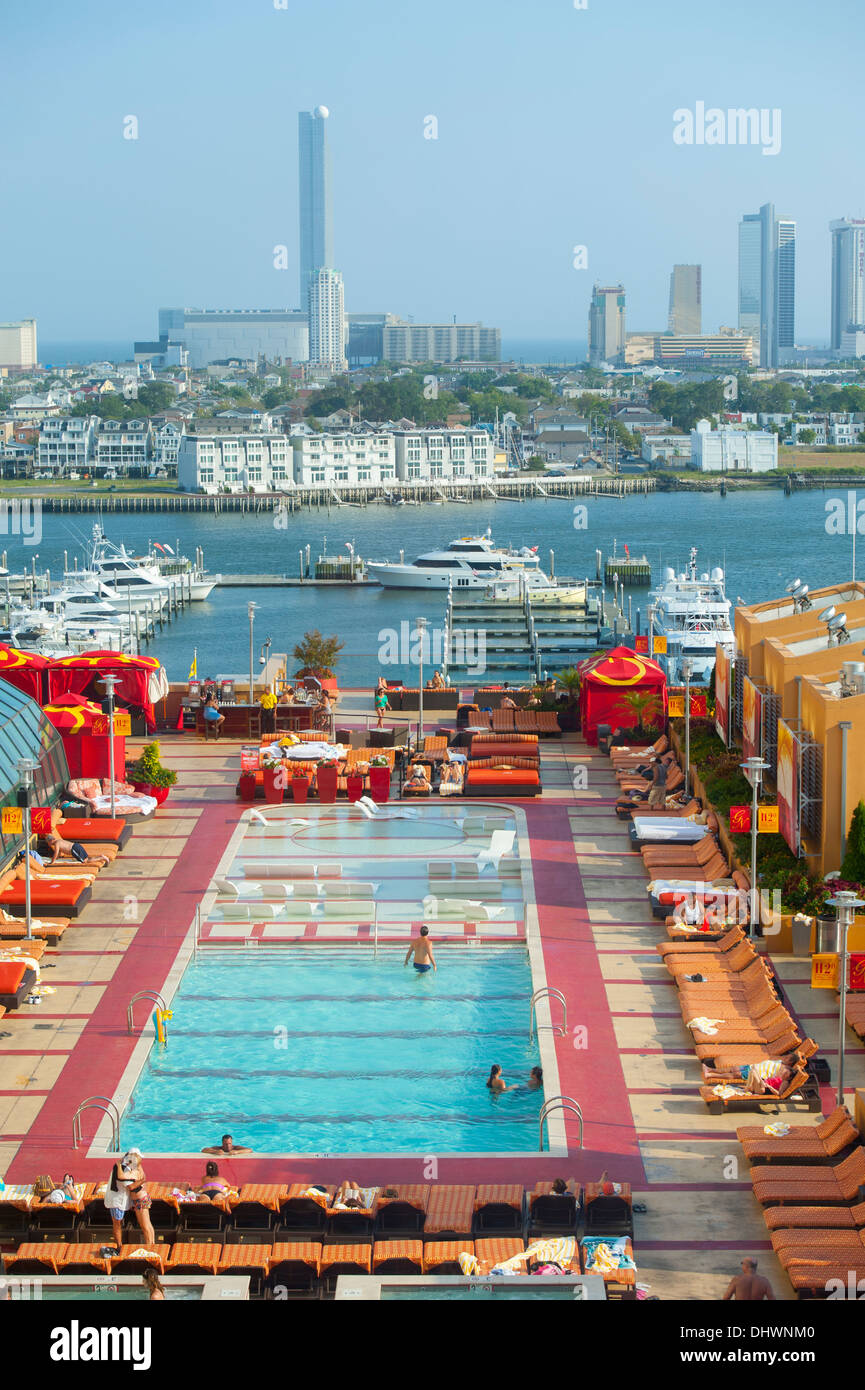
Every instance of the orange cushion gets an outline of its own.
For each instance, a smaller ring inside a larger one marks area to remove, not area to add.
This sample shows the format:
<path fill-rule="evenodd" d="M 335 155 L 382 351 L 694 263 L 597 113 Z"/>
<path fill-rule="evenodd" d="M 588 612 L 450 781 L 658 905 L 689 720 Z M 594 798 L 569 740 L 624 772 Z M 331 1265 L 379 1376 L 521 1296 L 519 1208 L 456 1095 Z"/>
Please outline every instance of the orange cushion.
<path fill-rule="evenodd" d="M 525 768 L 504 769 L 500 768 L 483 768 L 475 769 L 470 764 L 467 776 L 467 785 L 474 787 L 481 785 L 494 786 L 502 786 L 510 784 L 540 786 L 539 772 Z"/>
<path fill-rule="evenodd" d="M 125 819 L 72 818 L 60 821 L 57 828 L 61 837 L 84 843 L 96 841 L 110 842 L 119 838 L 126 826 Z"/>
<path fill-rule="evenodd" d="M 90 886 L 85 880 L 71 878 L 59 879 L 31 878 L 31 901 L 34 906 L 59 904 L 73 906 L 83 891 Z M 0 904 L 8 904 L 21 905 L 25 903 L 25 882 L 17 879 L 0 894 Z"/>
<path fill-rule="evenodd" d="M 14 995 L 19 987 L 22 981 L 27 968 L 23 963 L 12 961 L 0 961 L 0 995 Z"/>

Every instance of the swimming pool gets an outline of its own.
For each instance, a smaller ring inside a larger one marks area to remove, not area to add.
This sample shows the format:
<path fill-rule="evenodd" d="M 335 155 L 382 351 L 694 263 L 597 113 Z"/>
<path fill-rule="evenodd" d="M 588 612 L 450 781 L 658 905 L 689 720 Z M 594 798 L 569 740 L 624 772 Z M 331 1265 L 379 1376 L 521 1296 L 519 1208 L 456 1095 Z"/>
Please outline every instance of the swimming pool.
<path fill-rule="evenodd" d="M 537 1041 L 528 1043 L 528 1010 L 533 981 L 527 951 L 519 946 L 449 944 L 437 946 L 438 974 L 419 975 L 403 963 L 406 948 L 356 943 L 349 946 L 298 945 L 235 951 L 209 947 L 189 963 L 173 998 L 168 1045 L 153 1044 L 124 1113 L 124 1136 L 147 1152 L 196 1152 L 226 1131 L 258 1152 L 324 1155 L 348 1153 L 510 1153 L 536 1150 L 542 1092 L 516 1092 L 494 1097 L 485 1084 L 492 1063 L 500 1063 L 508 1082 L 524 1082 L 539 1058 Z"/>
<path fill-rule="evenodd" d="M 606 1301 L 606 1293 L 602 1277 L 594 1275 L 556 1276 L 514 1276 L 483 1280 L 457 1276 L 366 1276 L 340 1275 L 335 1292 L 336 1301 L 514 1301 Z"/>

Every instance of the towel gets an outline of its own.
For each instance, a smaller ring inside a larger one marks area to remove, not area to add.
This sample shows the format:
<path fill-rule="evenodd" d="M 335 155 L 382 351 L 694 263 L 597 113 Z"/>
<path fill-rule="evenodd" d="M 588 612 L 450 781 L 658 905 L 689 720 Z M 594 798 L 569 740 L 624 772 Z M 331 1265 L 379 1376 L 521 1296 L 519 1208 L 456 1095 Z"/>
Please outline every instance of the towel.
<path fill-rule="evenodd" d="M 693 1030 L 699 1031 L 709 1036 L 714 1035 L 718 1032 L 718 1028 L 723 1025 L 724 1019 L 713 1019 L 700 1016 L 691 1020 L 686 1023 L 686 1027 Z"/>
<path fill-rule="evenodd" d="M 791 1127 L 787 1124 L 780 1122 L 777 1122 L 764 1125 L 764 1133 L 768 1136 L 782 1138 L 789 1134 Z"/>
<path fill-rule="evenodd" d="M 311 1200 L 324 1209 L 328 1207 L 328 1193 L 320 1191 L 314 1187 L 309 1187 L 301 1194 L 303 1198 Z"/>
<path fill-rule="evenodd" d="M 604 1239 L 584 1238 L 582 1243 L 586 1258 L 586 1272 L 605 1273 L 623 1269 L 636 1269 L 635 1263 L 627 1252 L 626 1237 L 615 1239 Z"/>
<path fill-rule="evenodd" d="M 747 1096 L 749 1093 L 744 1088 L 725 1084 L 718 1084 L 712 1088 L 713 1094 L 722 1099 Z"/>
<path fill-rule="evenodd" d="M 126 1258 L 137 1259 L 143 1258 L 154 1261 L 159 1261 L 161 1257 L 159 1252 L 149 1250 L 143 1247 L 139 1247 L 131 1252 Z"/>

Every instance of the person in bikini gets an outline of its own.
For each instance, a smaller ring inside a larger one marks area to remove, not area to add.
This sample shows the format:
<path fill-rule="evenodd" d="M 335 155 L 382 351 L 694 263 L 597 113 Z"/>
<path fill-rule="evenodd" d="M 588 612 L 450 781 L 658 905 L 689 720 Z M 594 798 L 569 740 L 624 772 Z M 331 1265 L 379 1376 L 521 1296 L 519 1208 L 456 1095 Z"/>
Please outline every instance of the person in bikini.
<path fill-rule="evenodd" d="M 409 960 L 413 957 L 413 965 L 415 970 L 422 975 L 426 973 L 431 969 L 437 973 L 437 967 L 434 955 L 432 943 L 429 939 L 429 928 L 424 924 L 420 929 L 420 935 L 412 941 L 405 957 L 404 966 L 408 964 Z"/>

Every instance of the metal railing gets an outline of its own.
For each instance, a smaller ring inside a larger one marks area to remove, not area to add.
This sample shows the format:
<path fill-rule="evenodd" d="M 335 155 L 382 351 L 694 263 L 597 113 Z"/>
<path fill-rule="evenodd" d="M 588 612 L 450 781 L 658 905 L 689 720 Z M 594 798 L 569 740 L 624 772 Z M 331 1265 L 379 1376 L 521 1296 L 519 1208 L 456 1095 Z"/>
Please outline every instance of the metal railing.
<path fill-rule="evenodd" d="M 544 1146 L 544 1126 L 551 1111 L 556 1109 L 568 1110 L 577 1115 L 579 1122 L 579 1142 L 578 1146 L 581 1150 L 583 1146 L 583 1118 L 581 1109 L 578 1103 L 568 1096 L 558 1095 L 545 1100 L 541 1108 L 539 1119 L 539 1152 L 543 1152 Z"/>
<path fill-rule="evenodd" d="M 127 1033 L 132 1034 L 134 1027 L 134 1005 L 144 999 L 156 1004 L 159 1009 L 166 1010 L 167 1005 L 161 993 L 155 990 L 141 990 L 134 995 L 127 1006 Z"/>
<path fill-rule="evenodd" d="M 530 1002 L 530 1027 L 529 1038 L 530 1042 L 534 1040 L 535 1028 L 536 1005 L 541 998 L 555 998 L 562 1004 L 563 1012 L 562 1024 L 557 1027 L 551 1023 L 551 1027 L 561 1038 L 567 1035 L 567 1005 L 565 997 L 560 990 L 550 987 L 544 987 L 537 990 L 532 994 Z"/>
<path fill-rule="evenodd" d="M 87 1098 L 79 1104 L 73 1116 L 72 1125 L 72 1147 L 77 1150 L 82 1140 L 80 1115 L 88 1109 L 95 1108 L 108 1115 L 111 1123 L 112 1152 L 120 1152 L 120 1112 L 115 1102 L 109 1098 L 101 1095 L 95 1095 Z"/>

